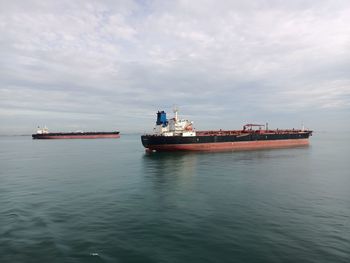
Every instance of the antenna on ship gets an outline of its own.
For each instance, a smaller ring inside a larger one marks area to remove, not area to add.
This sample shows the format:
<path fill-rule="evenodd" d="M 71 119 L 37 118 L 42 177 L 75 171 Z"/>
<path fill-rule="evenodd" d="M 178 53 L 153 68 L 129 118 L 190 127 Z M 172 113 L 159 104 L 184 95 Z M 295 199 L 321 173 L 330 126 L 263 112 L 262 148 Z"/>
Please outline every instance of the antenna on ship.
<path fill-rule="evenodd" d="M 178 119 L 178 107 L 175 105 L 173 105 L 173 111 L 175 115 L 175 121 L 179 120 Z"/>

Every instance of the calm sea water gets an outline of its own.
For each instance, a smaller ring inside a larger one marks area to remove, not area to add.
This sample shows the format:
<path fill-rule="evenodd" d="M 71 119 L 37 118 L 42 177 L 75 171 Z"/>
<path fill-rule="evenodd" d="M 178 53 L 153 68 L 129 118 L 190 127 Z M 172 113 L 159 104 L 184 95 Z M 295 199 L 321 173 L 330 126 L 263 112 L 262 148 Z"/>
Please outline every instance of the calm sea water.
<path fill-rule="evenodd" d="M 302 148 L 218 153 L 167 153 L 147 155 L 142 147 L 139 136 L 124 135 L 119 139 L 81 140 L 33 140 L 29 137 L 0 137 L 0 262 L 239 262 L 350 262 L 350 134 L 316 133 L 311 139 L 311 146 Z"/>

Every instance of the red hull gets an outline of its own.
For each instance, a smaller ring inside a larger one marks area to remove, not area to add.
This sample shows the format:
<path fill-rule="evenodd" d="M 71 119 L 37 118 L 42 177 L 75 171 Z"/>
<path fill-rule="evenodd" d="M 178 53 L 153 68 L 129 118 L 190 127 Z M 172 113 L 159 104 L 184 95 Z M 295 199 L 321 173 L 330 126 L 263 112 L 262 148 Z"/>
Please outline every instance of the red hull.
<path fill-rule="evenodd" d="M 301 146 L 305 146 L 309 144 L 309 139 L 286 139 L 284 140 L 258 141 L 250 141 L 234 142 L 212 143 L 206 143 L 184 144 L 173 144 L 157 145 L 153 145 L 148 148 L 149 150 L 164 151 L 219 151 L 242 150 L 269 149 L 270 148 L 280 148 Z"/>
<path fill-rule="evenodd" d="M 40 138 L 36 138 L 39 139 L 95 139 L 114 138 L 118 138 L 121 136 L 118 134 L 105 134 L 103 135 L 57 135 L 41 135 Z"/>

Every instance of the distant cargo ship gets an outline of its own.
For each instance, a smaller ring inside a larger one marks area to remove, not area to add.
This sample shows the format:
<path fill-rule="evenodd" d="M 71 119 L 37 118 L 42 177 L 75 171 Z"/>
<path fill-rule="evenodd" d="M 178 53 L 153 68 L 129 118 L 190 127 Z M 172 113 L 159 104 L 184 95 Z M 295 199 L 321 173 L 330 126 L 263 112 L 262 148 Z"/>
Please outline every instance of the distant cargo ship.
<path fill-rule="evenodd" d="M 88 139 L 109 138 L 119 138 L 120 136 L 119 131 L 107 132 L 85 132 L 81 131 L 73 132 L 57 132 L 53 133 L 49 132 L 47 128 L 46 127 L 42 128 L 38 127 L 37 133 L 36 134 L 32 134 L 32 138 L 35 139 Z"/>
<path fill-rule="evenodd" d="M 204 151 L 243 150 L 267 148 L 276 148 L 309 145 L 309 138 L 312 134 L 312 130 L 298 129 L 289 129 L 282 130 L 278 129 L 272 130 L 268 130 L 268 125 L 252 124 L 248 124 L 244 125 L 242 130 L 227 130 L 195 131 L 193 128 L 193 122 L 179 119 L 177 110 L 173 110 L 175 114 L 174 118 L 168 120 L 164 111 L 158 111 L 156 124 L 153 134 L 146 134 L 141 136 L 141 140 L 144 147 L 149 151 Z"/>

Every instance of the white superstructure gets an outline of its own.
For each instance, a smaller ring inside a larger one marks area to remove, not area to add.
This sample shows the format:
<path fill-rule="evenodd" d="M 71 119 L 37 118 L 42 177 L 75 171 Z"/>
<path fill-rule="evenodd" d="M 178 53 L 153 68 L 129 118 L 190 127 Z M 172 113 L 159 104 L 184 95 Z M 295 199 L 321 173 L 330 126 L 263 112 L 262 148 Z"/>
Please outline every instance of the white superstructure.
<path fill-rule="evenodd" d="M 45 124 L 44 128 L 40 128 L 40 126 L 38 126 L 37 133 L 38 134 L 48 134 L 49 132 L 47 127 L 46 126 Z"/>
<path fill-rule="evenodd" d="M 193 128 L 193 122 L 188 120 L 180 119 L 178 117 L 178 109 L 174 109 L 174 118 L 170 119 L 166 119 L 166 113 L 163 111 L 158 111 L 157 116 L 157 120 L 156 125 L 154 129 L 154 134 L 162 136 L 184 136 L 182 137 L 196 136 L 196 133 Z"/>

